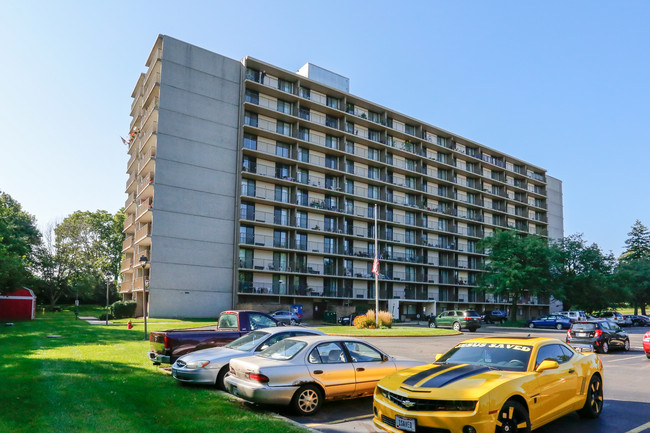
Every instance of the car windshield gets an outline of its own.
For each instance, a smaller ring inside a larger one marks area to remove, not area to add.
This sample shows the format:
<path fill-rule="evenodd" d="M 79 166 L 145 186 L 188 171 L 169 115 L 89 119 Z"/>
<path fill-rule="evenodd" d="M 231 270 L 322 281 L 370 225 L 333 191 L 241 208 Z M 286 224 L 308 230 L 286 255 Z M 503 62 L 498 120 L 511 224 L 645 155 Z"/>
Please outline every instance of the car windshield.
<path fill-rule="evenodd" d="M 441 357 L 437 362 L 441 363 L 464 364 L 481 365 L 502 370 L 517 371 L 525 371 L 527 367 L 533 346 L 498 343 L 468 342 L 459 344 Z"/>
<path fill-rule="evenodd" d="M 592 323 L 574 323 L 571 329 L 574 331 L 594 331 L 596 327 L 596 325 Z"/>
<path fill-rule="evenodd" d="M 299 353 L 307 344 L 306 342 L 287 339 L 276 343 L 258 354 L 257 356 L 278 360 L 287 360 L 291 359 Z"/>
<path fill-rule="evenodd" d="M 253 331 L 229 343 L 224 346 L 225 347 L 242 351 L 250 351 L 254 349 L 260 342 L 267 338 L 268 334 L 267 332 L 259 331 Z"/>

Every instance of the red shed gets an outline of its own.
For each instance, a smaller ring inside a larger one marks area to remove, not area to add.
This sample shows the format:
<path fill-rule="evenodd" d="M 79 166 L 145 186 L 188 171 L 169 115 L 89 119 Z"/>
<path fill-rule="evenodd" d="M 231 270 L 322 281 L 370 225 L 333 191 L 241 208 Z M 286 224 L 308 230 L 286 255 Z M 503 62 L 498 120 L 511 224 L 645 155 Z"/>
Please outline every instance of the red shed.
<path fill-rule="evenodd" d="M 35 315 L 36 297 L 31 289 L 24 288 L 13 292 L 0 295 L 0 320 L 33 320 Z"/>

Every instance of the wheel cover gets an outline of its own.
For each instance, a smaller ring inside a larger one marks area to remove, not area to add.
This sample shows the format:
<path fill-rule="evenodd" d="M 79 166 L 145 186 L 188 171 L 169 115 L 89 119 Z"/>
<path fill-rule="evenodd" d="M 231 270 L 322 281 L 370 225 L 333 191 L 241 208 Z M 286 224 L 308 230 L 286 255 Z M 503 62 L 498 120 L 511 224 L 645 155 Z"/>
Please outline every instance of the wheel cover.
<path fill-rule="evenodd" d="M 305 389 L 299 396 L 298 401 L 298 405 L 301 411 L 305 413 L 310 413 L 314 411 L 317 407 L 319 403 L 319 397 L 317 392 L 312 389 Z"/>
<path fill-rule="evenodd" d="M 590 391 L 588 397 L 588 401 L 590 410 L 595 414 L 599 414 L 601 412 L 603 404 L 603 392 L 602 385 L 600 380 L 593 380 L 590 385 Z"/>
<path fill-rule="evenodd" d="M 457 331 L 459 331 L 461 328 L 460 324 L 457 322 L 456 321 L 453 325 L 453 329 Z"/>
<path fill-rule="evenodd" d="M 629 340 L 626 340 L 625 342 L 625 346 L 624 346 L 626 351 L 628 351 L 630 348 L 630 344 Z"/>
<path fill-rule="evenodd" d="M 602 347 L 603 352 L 606 353 L 608 352 L 608 344 L 605 340 L 605 342 L 603 342 Z"/>
<path fill-rule="evenodd" d="M 495 424 L 499 427 L 499 432 L 508 433 L 515 433 L 521 431 L 527 431 L 528 427 L 528 423 L 522 413 L 513 406 L 503 407 Z"/>

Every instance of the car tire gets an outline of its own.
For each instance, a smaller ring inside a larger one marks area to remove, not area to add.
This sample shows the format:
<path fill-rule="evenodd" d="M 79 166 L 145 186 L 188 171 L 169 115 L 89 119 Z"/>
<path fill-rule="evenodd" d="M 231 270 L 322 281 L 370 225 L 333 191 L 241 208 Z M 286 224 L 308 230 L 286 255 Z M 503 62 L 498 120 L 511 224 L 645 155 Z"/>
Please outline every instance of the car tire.
<path fill-rule="evenodd" d="M 598 375 L 594 375 L 590 381 L 588 388 L 587 397 L 583 408 L 578 411 L 579 415 L 584 418 L 590 418 L 594 419 L 599 417 L 602 411 L 603 405 L 603 392 L 602 381 Z"/>
<path fill-rule="evenodd" d="M 291 406 L 298 415 L 305 416 L 313 415 L 319 411 L 323 401 L 323 395 L 321 391 L 317 386 L 309 384 L 310 385 L 305 385 L 299 388 L 294 395 L 292 399 Z"/>
<path fill-rule="evenodd" d="M 531 430 L 530 418 L 527 409 L 522 404 L 514 400 L 507 400 L 499 412 L 495 432 L 498 433 L 529 433 Z"/>
<path fill-rule="evenodd" d="M 294 326 L 298 324 L 298 323 L 295 319 L 291 319 L 290 322 L 291 325 Z"/>
<path fill-rule="evenodd" d="M 221 368 L 217 376 L 215 384 L 218 389 L 221 390 L 226 390 L 224 379 L 226 375 L 229 371 L 229 364 L 226 364 L 225 366 Z"/>
<path fill-rule="evenodd" d="M 535 328 L 535 324 L 531 322 L 528 326 L 529 326 L 530 329 Z"/>
<path fill-rule="evenodd" d="M 649 360 L 650 358 L 650 353 L 646 353 L 646 356 Z"/>
<path fill-rule="evenodd" d="M 470 330 L 468 331 L 472 332 L 476 332 L 477 328 L 476 327 L 472 327 L 468 329 Z"/>
<path fill-rule="evenodd" d="M 604 354 L 609 352 L 609 345 L 607 341 L 603 341 L 600 348 L 600 352 Z"/>
<path fill-rule="evenodd" d="M 455 331 L 460 332 L 461 330 L 461 324 L 458 322 L 454 322 L 452 326 L 452 329 Z"/>
<path fill-rule="evenodd" d="M 555 328 L 558 330 L 562 330 L 563 328 L 562 324 L 558 323 L 559 324 L 556 324 Z"/>
<path fill-rule="evenodd" d="M 624 351 L 626 351 L 626 352 L 630 350 L 630 343 L 629 339 L 626 339 L 624 343 Z"/>
<path fill-rule="evenodd" d="M 437 323 L 434 321 L 429 323 L 429 328 L 437 328 Z"/>

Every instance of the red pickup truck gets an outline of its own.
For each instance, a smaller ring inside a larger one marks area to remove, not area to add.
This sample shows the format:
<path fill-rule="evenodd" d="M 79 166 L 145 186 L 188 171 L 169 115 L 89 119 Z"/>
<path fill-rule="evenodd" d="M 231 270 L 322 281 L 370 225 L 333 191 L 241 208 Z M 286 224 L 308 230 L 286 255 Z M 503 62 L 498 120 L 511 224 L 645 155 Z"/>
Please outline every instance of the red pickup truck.
<path fill-rule="evenodd" d="M 187 353 L 202 349 L 224 345 L 251 331 L 262 328 L 280 326 L 279 322 L 267 314 L 255 311 L 243 310 L 230 310 L 221 313 L 216 326 L 212 325 L 201 327 L 181 329 L 172 329 L 164 331 L 157 331 L 149 333 L 150 349 L 147 356 L 156 366 L 162 363 L 173 364 L 177 358 Z"/>

